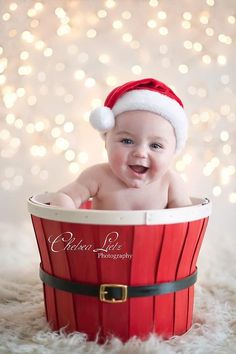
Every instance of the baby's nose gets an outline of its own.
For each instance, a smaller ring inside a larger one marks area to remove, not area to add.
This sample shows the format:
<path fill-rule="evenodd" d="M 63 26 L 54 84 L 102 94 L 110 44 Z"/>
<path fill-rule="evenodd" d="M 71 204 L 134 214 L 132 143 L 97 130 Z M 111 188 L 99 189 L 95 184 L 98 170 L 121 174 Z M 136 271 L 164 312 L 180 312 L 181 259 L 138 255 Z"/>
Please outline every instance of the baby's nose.
<path fill-rule="evenodd" d="M 147 152 L 145 147 L 141 146 L 134 148 L 133 153 L 133 155 L 134 157 L 145 158 L 147 157 Z"/>

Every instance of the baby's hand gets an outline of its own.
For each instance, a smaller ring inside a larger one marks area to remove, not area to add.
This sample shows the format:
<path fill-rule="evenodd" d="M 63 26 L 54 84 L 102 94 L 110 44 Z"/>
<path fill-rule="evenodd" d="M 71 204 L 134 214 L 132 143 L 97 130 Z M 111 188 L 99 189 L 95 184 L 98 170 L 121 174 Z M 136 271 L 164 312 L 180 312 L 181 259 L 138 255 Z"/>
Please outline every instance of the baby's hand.
<path fill-rule="evenodd" d="M 58 193 L 54 193 L 50 202 L 50 205 L 55 206 L 57 206 L 69 209 L 76 209 L 76 206 L 72 198 L 66 194 L 62 192 L 56 192 Z"/>

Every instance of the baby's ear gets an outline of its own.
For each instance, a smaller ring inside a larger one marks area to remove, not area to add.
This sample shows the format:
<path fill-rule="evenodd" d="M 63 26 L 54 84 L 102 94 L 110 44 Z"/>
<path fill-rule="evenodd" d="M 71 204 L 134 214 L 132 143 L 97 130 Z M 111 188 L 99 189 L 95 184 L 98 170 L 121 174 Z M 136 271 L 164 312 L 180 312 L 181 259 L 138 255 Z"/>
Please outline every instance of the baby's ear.
<path fill-rule="evenodd" d="M 105 150 L 107 147 L 107 134 L 104 134 L 103 137 L 105 146 Z"/>
<path fill-rule="evenodd" d="M 105 142 L 105 147 L 107 150 L 107 133 L 106 133 L 104 135 L 103 133 L 104 144 Z"/>

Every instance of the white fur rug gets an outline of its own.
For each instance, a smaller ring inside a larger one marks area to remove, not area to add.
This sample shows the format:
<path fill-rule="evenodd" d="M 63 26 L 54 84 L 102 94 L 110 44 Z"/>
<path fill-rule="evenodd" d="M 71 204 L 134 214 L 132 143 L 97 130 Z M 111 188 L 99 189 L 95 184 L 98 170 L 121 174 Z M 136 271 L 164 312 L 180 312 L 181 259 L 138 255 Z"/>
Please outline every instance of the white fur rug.
<path fill-rule="evenodd" d="M 69 336 L 52 332 L 47 325 L 44 316 L 44 308 L 41 284 L 38 275 L 38 266 L 39 260 L 32 227 L 29 223 L 16 228 L 5 224 L 0 224 L 0 353 L 34 353 L 47 354 L 51 353 L 76 354 L 88 353 L 93 354 L 109 353 L 114 354 L 147 354 L 162 353 L 167 354 L 178 353 L 211 354 L 220 353 L 227 354 L 236 352 L 236 283 L 235 279 L 236 265 L 234 253 L 236 248 L 236 238 L 227 231 L 223 234 L 219 227 L 210 225 L 207 232 L 198 264 L 199 268 L 198 282 L 196 286 L 194 324 L 191 330 L 183 336 L 173 338 L 167 341 L 152 335 L 144 342 L 134 338 L 125 344 L 114 338 L 108 343 L 102 346 L 94 342 L 86 342 L 85 335 L 78 333 Z"/>

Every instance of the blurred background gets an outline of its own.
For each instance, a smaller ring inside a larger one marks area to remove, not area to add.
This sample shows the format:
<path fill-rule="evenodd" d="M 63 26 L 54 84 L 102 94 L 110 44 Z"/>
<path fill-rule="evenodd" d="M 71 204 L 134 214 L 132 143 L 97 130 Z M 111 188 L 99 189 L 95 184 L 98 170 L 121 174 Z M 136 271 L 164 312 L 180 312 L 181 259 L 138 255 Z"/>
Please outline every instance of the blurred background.
<path fill-rule="evenodd" d="M 192 196 L 207 197 L 213 201 L 214 211 L 212 218 L 213 229 L 219 232 L 228 229 L 232 237 L 235 225 L 236 191 L 236 101 L 235 97 L 236 81 L 235 65 L 236 61 L 236 5 L 235 0 L 184 0 L 177 2 L 170 0 L 66 0 L 44 1 L 21 0 L 11 1 L 2 0 L 0 8 L 0 90 L 1 94 L 0 117 L 0 195 L 1 221 L 15 225 L 30 221 L 26 203 L 29 196 L 42 192 L 53 191 L 75 179 L 82 170 L 91 165 L 106 160 L 104 144 L 98 133 L 89 125 L 88 118 L 90 110 L 103 103 L 106 96 L 114 87 L 127 81 L 147 77 L 153 77 L 159 79 L 172 87 L 183 101 L 189 120 L 189 137 L 186 149 L 175 159 L 174 166 L 187 182 Z"/>

